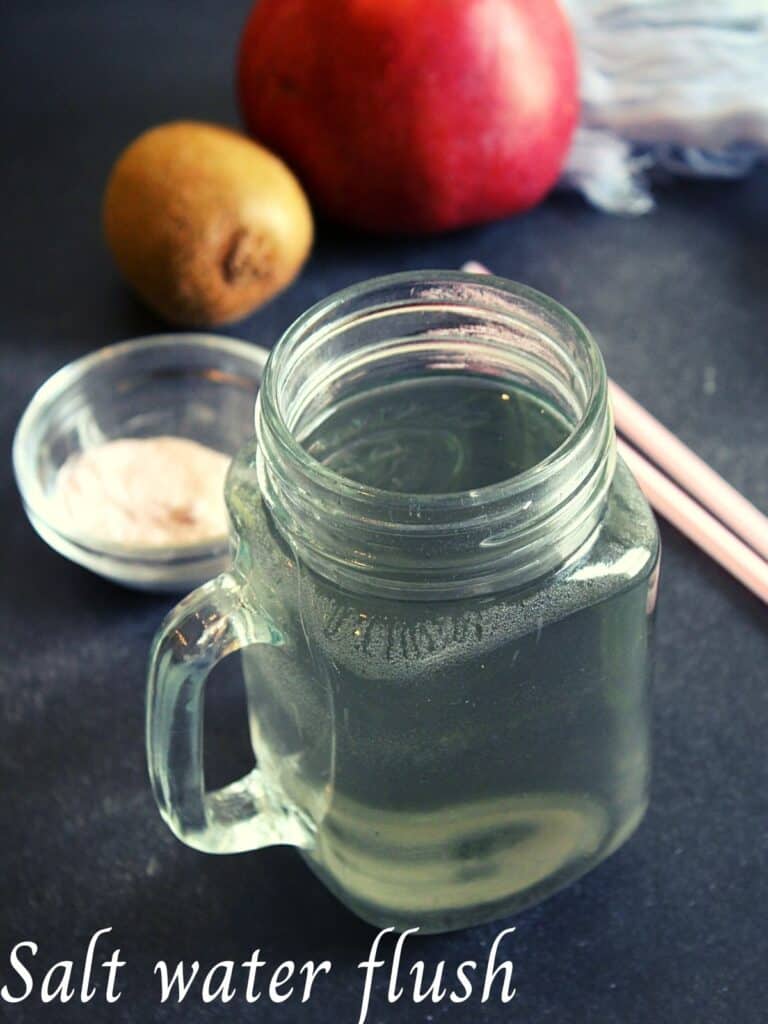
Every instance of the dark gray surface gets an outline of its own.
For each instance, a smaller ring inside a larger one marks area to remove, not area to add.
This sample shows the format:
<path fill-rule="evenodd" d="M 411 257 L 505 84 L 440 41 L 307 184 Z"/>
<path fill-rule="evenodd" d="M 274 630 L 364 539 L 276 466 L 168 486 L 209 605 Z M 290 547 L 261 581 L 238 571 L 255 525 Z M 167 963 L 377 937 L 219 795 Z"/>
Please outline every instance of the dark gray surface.
<path fill-rule="evenodd" d="M 22 938 L 39 942 L 42 968 L 60 958 L 79 958 L 92 931 L 110 925 L 127 962 L 122 1002 L 42 1006 L 37 995 L 13 1008 L 0 1003 L 0 1018 L 16 1021 L 357 1021 L 361 990 L 359 963 L 374 935 L 323 891 L 294 853 L 283 848 L 231 858 L 208 858 L 178 845 L 158 819 L 146 781 L 143 750 L 143 684 L 146 647 L 169 601 L 120 591 L 58 558 L 37 539 L 23 517 L 11 477 L 9 451 L 15 423 L 33 389 L 62 363 L 107 342 L 163 328 L 120 285 L 100 240 L 98 200 L 108 168 L 120 148 L 148 124 L 183 115 L 234 121 L 231 56 L 248 3 L 41 0 L 11 6 L 3 20 L 0 89 L 5 114 L 0 180 L 3 214 L 0 324 L 2 555 L 0 667 L 0 981 L 9 981 L 7 951 Z M 372 1021 L 436 1021 L 757 1024 L 766 1019 L 768 876 L 766 745 L 768 637 L 765 608 L 666 525 L 655 704 L 656 768 L 652 808 L 638 835 L 585 880 L 514 921 L 518 929 L 504 947 L 515 963 L 518 995 L 512 1004 L 387 1005 L 381 986 L 374 999 Z M 658 211 L 643 220 L 610 219 L 563 195 L 515 221 L 428 242 L 377 242 L 323 232 L 309 268 L 294 289 L 231 333 L 270 345 L 295 315 L 333 289 L 378 273 L 417 267 L 455 267 L 468 258 L 484 259 L 499 272 L 548 292 L 578 313 L 596 332 L 614 377 L 765 509 L 768 505 L 768 295 L 765 252 L 768 176 L 737 184 L 678 186 L 660 194 Z M 309 1004 L 210 1006 L 159 1007 L 151 969 L 156 959 L 244 959 L 257 946 L 269 961 L 331 958 L 334 972 Z M 216 774 L 235 776 L 245 747 L 237 687 L 225 672 L 211 716 L 210 754 Z M 481 959 L 501 924 L 415 942 L 406 960 Z"/>

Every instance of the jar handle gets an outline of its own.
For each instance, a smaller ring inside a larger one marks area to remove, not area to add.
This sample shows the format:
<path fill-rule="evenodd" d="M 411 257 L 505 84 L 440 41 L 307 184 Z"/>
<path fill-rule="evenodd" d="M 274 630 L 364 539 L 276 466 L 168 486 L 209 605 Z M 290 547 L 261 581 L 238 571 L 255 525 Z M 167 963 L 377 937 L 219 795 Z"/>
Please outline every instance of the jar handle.
<path fill-rule="evenodd" d="M 306 848 L 311 831 L 298 810 L 288 807 L 278 793 L 273 792 L 258 766 L 241 779 L 217 791 L 205 792 L 203 760 L 203 700 L 205 683 L 213 667 L 227 655 L 254 644 L 282 645 L 282 634 L 265 618 L 243 602 L 242 583 L 234 574 L 224 573 L 191 593 L 167 617 L 155 637 L 150 657 L 146 716 L 146 739 L 149 773 L 160 814 L 177 837 L 192 848 L 211 853 L 236 853 L 282 843 Z"/>

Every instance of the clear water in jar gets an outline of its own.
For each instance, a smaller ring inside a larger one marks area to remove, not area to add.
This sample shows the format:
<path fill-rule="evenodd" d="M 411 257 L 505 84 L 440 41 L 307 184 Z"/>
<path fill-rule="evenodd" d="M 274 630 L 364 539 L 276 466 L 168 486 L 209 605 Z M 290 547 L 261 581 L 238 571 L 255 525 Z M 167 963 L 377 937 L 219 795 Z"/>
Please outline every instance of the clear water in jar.
<path fill-rule="evenodd" d="M 439 375 L 402 381 L 358 394 L 335 408 L 302 439 L 305 449 L 322 463 L 343 476 L 379 489 L 414 494 L 437 494 L 471 490 L 507 480 L 536 465 L 561 445 L 571 429 L 560 413 L 529 390 L 507 386 L 502 381 L 481 377 L 459 378 Z"/>
<path fill-rule="evenodd" d="M 243 510 L 257 597 L 285 635 L 282 648 L 253 648 L 244 654 L 254 749 L 278 799 L 297 805 L 315 824 L 309 862 L 333 890 L 358 913 L 377 924 L 440 930 L 490 919 L 535 901 L 582 874 L 625 839 L 641 818 L 647 800 L 648 736 L 649 581 L 656 562 L 656 527 L 627 470 L 619 465 L 599 535 L 583 558 L 525 590 L 450 601 L 395 600 L 351 593 L 312 572 L 296 559 L 259 501 Z M 412 493 L 445 493 L 478 488 L 514 476 L 545 458 L 564 441 L 570 427 L 558 412 L 527 391 L 486 380 L 431 377 L 378 388 L 331 410 L 302 440 L 308 451 L 341 474 L 371 486 Z"/>

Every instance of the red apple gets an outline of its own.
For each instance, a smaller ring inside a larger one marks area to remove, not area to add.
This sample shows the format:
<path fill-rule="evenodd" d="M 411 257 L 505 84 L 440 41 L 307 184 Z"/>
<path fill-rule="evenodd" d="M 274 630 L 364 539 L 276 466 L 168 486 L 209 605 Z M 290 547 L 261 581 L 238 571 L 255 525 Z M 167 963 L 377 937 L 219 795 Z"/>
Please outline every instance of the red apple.
<path fill-rule="evenodd" d="M 576 53 L 568 22 L 555 0 L 259 0 L 248 19 L 241 42 L 238 87 L 243 116 L 253 136 L 282 155 L 297 172 L 320 209 L 337 220 L 380 232 L 434 232 L 495 219 L 534 206 L 554 184 L 566 156 L 578 113 Z"/>

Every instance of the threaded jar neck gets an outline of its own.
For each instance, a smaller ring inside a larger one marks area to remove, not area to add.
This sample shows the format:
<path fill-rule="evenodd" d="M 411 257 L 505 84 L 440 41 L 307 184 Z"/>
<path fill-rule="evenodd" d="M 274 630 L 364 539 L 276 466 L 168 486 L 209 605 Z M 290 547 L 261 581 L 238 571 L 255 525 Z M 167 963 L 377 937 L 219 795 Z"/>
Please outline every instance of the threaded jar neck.
<path fill-rule="evenodd" d="M 258 486 L 278 528 L 302 560 L 321 574 L 351 589 L 408 599 L 449 599 L 522 586 L 561 567 L 590 541 L 600 521 L 614 469 L 615 449 L 603 360 L 591 336 L 577 319 L 548 297 L 503 279 L 453 272 L 429 271 L 378 278 L 330 296 L 300 317 L 282 337 L 267 363 L 256 412 Z M 558 411 L 570 426 L 566 440 L 543 460 L 518 475 L 482 488 L 446 494 L 410 494 L 381 490 L 343 477 L 309 455 L 301 440 L 343 398 L 392 375 L 393 367 L 400 373 L 478 375 L 528 389 Z"/>

